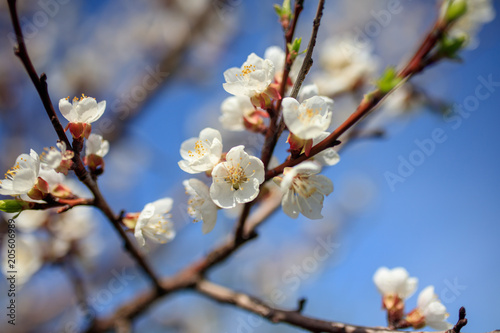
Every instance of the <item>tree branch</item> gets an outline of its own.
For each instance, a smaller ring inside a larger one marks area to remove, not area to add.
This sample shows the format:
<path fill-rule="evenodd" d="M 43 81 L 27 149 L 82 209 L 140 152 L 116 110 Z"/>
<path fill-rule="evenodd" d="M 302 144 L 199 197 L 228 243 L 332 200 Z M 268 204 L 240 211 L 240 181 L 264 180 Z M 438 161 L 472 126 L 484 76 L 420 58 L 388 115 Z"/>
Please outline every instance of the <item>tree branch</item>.
<path fill-rule="evenodd" d="M 264 318 L 273 323 L 285 323 L 312 332 L 345 333 L 376 333 L 380 332 L 389 333 L 401 333 L 398 331 L 383 327 L 368 327 L 353 325 L 332 321 L 328 321 L 314 318 L 302 315 L 300 311 L 294 310 L 283 310 L 272 306 L 255 297 L 242 293 L 237 292 L 223 286 L 204 280 L 200 280 L 195 287 L 196 291 L 220 303 L 234 305 Z M 464 312 L 464 317 L 460 319 L 453 329 L 449 331 L 444 331 L 441 333 L 459 333 L 461 326 L 461 320 L 465 320 L 465 309 Z"/>
<path fill-rule="evenodd" d="M 16 0 L 8 0 L 9 10 L 18 44 L 14 51 L 16 55 L 20 58 L 38 93 L 46 111 L 58 136 L 61 141 L 65 142 L 67 147 L 72 147 L 58 118 L 53 107 L 47 88 L 47 76 L 43 74 L 39 77 L 31 61 L 25 45 L 24 39 L 19 21 L 16 5 Z M 123 240 L 125 248 L 137 262 L 153 282 L 158 294 L 162 294 L 163 292 L 159 282 L 159 279 L 137 249 L 134 246 L 119 223 L 117 218 L 102 195 L 97 184 L 91 177 L 87 171 L 80 157 L 79 152 L 75 151 L 73 159 L 74 165 L 74 171 L 78 178 L 87 186 L 94 196 L 94 206 L 101 210 L 113 225 Z"/>
<path fill-rule="evenodd" d="M 301 154 L 296 158 L 288 160 L 276 168 L 267 171 L 266 176 L 267 180 L 282 173 L 285 167 L 292 167 L 304 161 L 320 152 L 337 144 L 340 136 L 371 112 L 376 109 L 380 102 L 395 90 L 393 89 L 387 92 L 383 92 L 379 89 L 377 89 L 366 95 L 352 115 L 346 120 L 325 139 L 313 147 L 308 156 Z M 396 76 L 402 80 L 402 85 L 414 75 L 419 73 L 429 66 L 442 59 L 433 57 L 431 62 L 427 57 L 434 48 L 448 27 L 439 17 L 434 26 L 428 34 L 412 58 Z"/>
<path fill-rule="evenodd" d="M 254 238 L 256 228 L 267 219 L 270 215 L 274 213 L 281 203 L 281 194 L 279 190 L 271 192 L 254 211 L 247 220 L 243 234 L 245 237 L 239 242 L 235 242 L 234 236 L 229 238 L 221 244 L 215 248 L 203 258 L 189 265 L 183 270 L 171 277 L 162 279 L 161 285 L 165 295 L 185 289 L 192 289 L 196 284 L 207 272 L 223 262 L 244 244 Z M 124 318 L 134 318 L 144 312 L 160 298 L 160 295 L 148 291 L 148 292 L 138 295 L 124 306 L 117 310 L 111 317 L 99 319 L 94 327 L 90 328 L 87 332 L 103 332 L 113 327 L 115 322 Z"/>

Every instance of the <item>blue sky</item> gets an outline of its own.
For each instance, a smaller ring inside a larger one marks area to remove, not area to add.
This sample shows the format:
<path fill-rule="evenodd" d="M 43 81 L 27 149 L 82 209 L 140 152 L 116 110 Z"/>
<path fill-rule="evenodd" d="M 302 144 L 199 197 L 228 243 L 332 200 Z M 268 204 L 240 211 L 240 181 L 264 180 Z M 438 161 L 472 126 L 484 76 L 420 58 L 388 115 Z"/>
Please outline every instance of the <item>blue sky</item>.
<path fill-rule="evenodd" d="M 469 115 L 460 117 L 460 122 L 447 122 L 440 116 L 421 108 L 406 120 L 387 127 L 387 138 L 355 143 L 342 153 L 341 163 L 324 171 L 335 184 L 335 192 L 325 200 L 325 219 L 319 221 L 291 220 L 280 211 L 263 226 L 259 239 L 241 250 L 237 257 L 210 275 L 215 281 L 265 297 L 265 288 L 243 284 L 250 275 L 248 267 L 268 269 L 269 281 L 279 280 L 283 272 L 272 270 L 266 262 L 299 263 L 317 246 L 317 238 L 332 235 L 338 245 L 334 254 L 295 289 L 281 306 L 294 307 L 296 297 L 307 297 L 309 301 L 305 313 L 316 317 L 369 326 L 385 325 L 385 315 L 380 309 L 380 297 L 372 282 L 372 275 L 379 266 L 402 266 L 419 279 L 419 290 L 432 284 L 450 312 L 450 322 L 455 323 L 460 305 L 467 307 L 469 322 L 466 331 L 490 331 L 497 328 L 500 305 L 499 264 L 500 206 L 498 202 L 500 133 L 497 129 L 499 121 L 500 86 L 495 86 L 489 97 L 479 103 Z M 130 177 L 125 180 L 129 193 L 116 185 L 116 179 L 106 173 L 101 179 L 104 193 L 116 211 L 125 207 L 129 211 L 139 211 L 146 203 L 164 196 L 174 196 L 184 200 L 181 182 L 189 177 L 178 168 L 180 144 L 207 126 L 221 128 L 217 121 L 219 105 L 228 95 L 222 88 L 224 69 L 241 65 L 251 51 L 261 56 L 267 47 L 281 42 L 280 28 L 267 0 L 249 2 L 236 1 L 225 15 L 237 15 L 239 23 L 217 62 L 207 70 L 202 81 L 174 80 L 150 101 L 143 113 L 128 126 L 128 137 L 111 147 L 107 169 L 110 173 L 124 161 L 116 156 L 118 150 L 129 159 Z M 431 68 L 415 80 L 431 94 L 450 103 L 464 104 L 470 102 L 483 78 L 500 82 L 498 34 L 500 23 L 496 20 L 483 28 L 479 36 L 480 44 L 477 49 L 463 52 L 463 63 L 444 63 Z M 199 225 L 178 221 L 179 234 L 176 240 L 151 257 L 159 271 L 167 275 L 203 254 L 232 230 L 233 220 L 220 214 L 220 220 L 211 234 L 202 237 Z M 422 160 L 404 180 L 391 186 L 386 179 L 387 171 L 397 175 L 402 159 L 408 160 L 418 155 Z M 236 331 L 244 312 L 226 307 L 220 311 L 228 316 L 225 320 L 227 333 Z M 320 40 L 335 30 L 335 20 L 340 20 L 335 7 L 327 8 Z M 307 3 L 298 31 L 307 41 L 315 7 Z M 434 142 L 433 152 L 426 155 L 416 142 L 429 142 L 437 129 L 443 142 Z M 178 296 L 171 304 L 190 304 L 201 299 L 192 296 Z M 292 327 L 263 324 L 275 332 L 296 332 Z M 376 42 L 384 36 L 374 40 L 378 54 L 386 54 L 385 44 Z M 408 54 L 409 50 L 397 50 L 390 63 Z M 225 131 L 229 142 L 245 142 L 246 138 L 236 138 Z M 406 41 L 402 27 L 401 45 L 415 45 L 416 41 Z M 429 25 L 425 22 L 417 26 L 423 33 Z M 409 300 L 409 309 L 416 304 L 416 295 Z M 299 259 L 287 261 L 286 257 L 291 252 Z M 213 303 L 203 301 L 205 313 Z M 411 19 L 411 15 L 403 12 L 401 20 Z M 433 1 L 426 1 L 427 10 L 432 10 Z M 359 8 L 360 14 L 366 14 L 371 8 Z M 106 227 L 101 232 L 105 235 L 114 231 Z M 98 11 L 101 7 L 89 7 L 88 11 Z M 434 13 L 421 17 L 433 17 Z M 389 30 L 397 33 L 397 27 Z"/>
<path fill-rule="evenodd" d="M 431 283 L 449 310 L 451 323 L 456 321 L 459 307 L 466 306 L 469 318 L 468 331 L 488 331 L 498 327 L 497 313 L 500 306 L 499 267 L 497 263 L 500 208 L 498 204 L 500 181 L 497 171 L 500 164 L 498 154 L 500 133 L 496 128 L 500 118 L 496 108 L 500 102 L 499 87 L 455 128 L 441 117 L 425 110 L 413 115 L 403 131 L 389 131 L 386 139 L 357 143 L 343 153 L 341 164 L 324 171 L 335 183 L 335 191 L 325 202 L 325 206 L 339 207 L 342 196 L 350 193 L 352 180 L 362 179 L 350 200 L 367 195 L 371 198 L 366 206 L 344 219 L 336 235 L 340 244 L 338 256 L 310 281 L 304 282 L 297 293 L 310 299 L 305 313 L 324 318 L 365 325 L 385 325 L 385 315 L 380 309 L 380 298 L 372 282 L 372 275 L 379 266 L 403 266 L 420 281 L 419 291 Z M 133 137 L 159 143 L 166 133 L 176 133 L 167 145 L 158 145 L 156 165 L 162 165 L 161 169 L 154 169 L 145 176 L 138 193 L 152 200 L 169 185 L 179 186 L 179 177 L 186 177 L 174 165 L 179 158 L 177 150 L 183 140 L 194 135 L 205 126 L 218 126 L 213 117 L 192 118 L 191 111 L 200 116 L 202 110 L 217 108 L 217 103 L 227 96 L 222 87 L 222 72 L 229 67 L 238 66 L 251 51 L 262 55 L 266 47 L 280 41 L 276 33 L 266 34 L 267 29 L 278 29 L 271 11 L 262 11 L 262 15 L 248 17 L 239 12 L 242 26 L 213 71 L 215 77 L 208 82 L 194 87 L 181 82 L 169 87 L 164 94 L 150 105 L 151 109 L 132 126 Z M 500 71 L 497 64 L 500 48 L 496 38 L 500 25 L 497 19 L 481 31 L 479 48 L 463 53 L 463 63 L 438 64 L 417 79 L 431 94 L 452 103 L 464 103 L 466 97 L 475 93 L 479 76 L 500 82 Z M 385 178 L 385 172 L 397 173 L 401 156 L 407 160 L 419 148 L 415 142 L 430 139 L 437 128 L 445 142 L 435 143 L 434 149 L 403 183 L 397 183 L 392 191 Z M 278 213 L 268 223 L 262 232 L 263 242 L 297 236 L 304 229 L 296 223 L 310 224 L 319 229 L 332 221 L 289 220 L 283 213 Z M 160 180 L 161 186 L 151 187 L 159 172 L 172 174 L 169 178 Z M 251 11 L 259 6 L 258 2 L 244 5 Z M 159 123 L 163 123 L 160 131 L 149 131 Z M 249 256 L 255 243 L 243 249 Z M 409 302 L 409 309 L 416 304 L 416 294 Z M 229 327 L 238 327 L 236 316 Z M 234 264 L 231 270 L 243 270 L 241 266 Z M 311 16 L 307 13 L 302 18 L 307 22 Z M 295 331 L 287 327 L 283 332 Z M 205 119 L 193 124 L 194 119 Z M 195 93 L 198 99 L 190 98 Z M 286 305 L 293 306 L 293 300 Z"/>

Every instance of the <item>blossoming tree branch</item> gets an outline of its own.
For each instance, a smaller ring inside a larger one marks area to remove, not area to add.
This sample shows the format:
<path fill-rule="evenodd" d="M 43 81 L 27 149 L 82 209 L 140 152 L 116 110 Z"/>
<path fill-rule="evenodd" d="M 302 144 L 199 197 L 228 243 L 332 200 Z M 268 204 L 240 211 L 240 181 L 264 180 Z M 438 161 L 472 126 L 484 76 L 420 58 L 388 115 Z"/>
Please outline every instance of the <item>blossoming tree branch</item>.
<path fill-rule="evenodd" d="M 448 311 L 435 294 L 433 286 L 428 286 L 419 293 L 416 309 L 407 310 L 404 301 L 416 292 L 418 280 L 401 267 L 377 269 L 372 280 L 382 296 L 382 307 L 387 316 L 387 327 L 365 327 L 340 323 L 331 318 L 321 320 L 302 314 L 304 302 L 299 302 L 298 309 L 286 310 L 267 305 L 264 301 L 208 281 L 207 273 L 237 252 L 239 248 L 256 237 L 259 227 L 275 210 L 280 209 L 291 219 L 303 216 L 312 220 L 321 218 L 325 197 L 333 194 L 333 181 L 321 174 L 322 170 L 340 162 L 338 151 L 349 141 L 362 136 L 356 127 L 390 95 L 411 91 L 405 88 L 411 78 L 444 60 L 457 58 L 473 37 L 472 33 L 491 18 L 477 13 L 493 11 L 491 1 L 471 0 L 441 0 L 435 22 L 408 62 L 401 67 L 388 67 L 378 79 L 372 80 L 376 63 L 367 46 L 361 48 L 348 38 L 330 40 L 321 59 L 324 70 L 309 83 L 308 76 L 326 1 L 319 0 L 308 43 L 302 43 L 306 36 L 296 37 L 295 29 L 303 11 L 304 1 L 286 1 L 274 7 L 283 30 L 285 48 L 271 45 L 262 56 L 252 53 L 237 67 L 227 69 L 223 74 L 225 81 L 222 87 L 229 95 L 221 104 L 220 125 L 226 130 L 252 133 L 265 139 L 259 156 L 253 156 L 245 145 L 227 146 L 220 131 L 214 128 L 205 128 L 196 137 L 185 139 L 180 148 L 179 168 L 187 174 L 183 184 L 188 198 L 162 198 L 145 204 L 141 212 L 113 212 L 99 188 L 99 178 L 106 170 L 104 161 L 111 146 L 106 138 L 93 132 L 93 126 L 106 111 L 106 102 L 82 95 L 74 98 L 59 96 L 57 112 L 50 95 L 50 78 L 38 73 L 32 62 L 24 40 L 15 0 L 7 0 L 17 41 L 14 53 L 19 57 L 36 89 L 59 140 L 41 153 L 32 150 L 19 156 L 0 183 L 0 194 L 13 197 L 0 201 L 0 209 L 18 219 L 19 234 L 17 247 L 19 271 L 18 283 L 23 284 L 46 263 L 73 256 L 77 243 L 87 235 L 84 231 L 90 208 L 100 210 L 114 227 L 127 251 L 152 284 L 150 290 L 137 295 L 108 318 L 98 313 L 81 326 L 81 332 L 103 332 L 135 319 L 157 301 L 181 290 L 192 290 L 215 301 L 232 305 L 263 317 L 274 323 L 289 324 L 311 332 L 386 332 L 409 328 L 421 330 L 425 327 L 458 333 L 467 322 L 464 309 L 450 309 L 460 315 L 457 324 L 448 322 Z M 205 235 L 217 227 L 218 216 L 222 210 L 240 210 L 233 234 L 203 257 L 171 276 L 160 277 L 148 261 L 148 248 L 175 240 L 176 233 L 170 214 L 177 200 L 187 200 L 187 213 Z M 337 96 L 356 91 L 374 81 L 376 85 L 363 96 L 358 106 L 347 119 L 330 131 Z M 46 228 L 50 239 L 48 248 L 23 230 Z M 67 178 L 73 173 L 92 195 L 86 198 Z M 279 140 L 286 141 L 288 157 L 281 161 L 274 155 Z M 406 103 L 417 95 L 409 94 L 401 99 Z M 4 260 L 3 270 L 8 271 Z"/>

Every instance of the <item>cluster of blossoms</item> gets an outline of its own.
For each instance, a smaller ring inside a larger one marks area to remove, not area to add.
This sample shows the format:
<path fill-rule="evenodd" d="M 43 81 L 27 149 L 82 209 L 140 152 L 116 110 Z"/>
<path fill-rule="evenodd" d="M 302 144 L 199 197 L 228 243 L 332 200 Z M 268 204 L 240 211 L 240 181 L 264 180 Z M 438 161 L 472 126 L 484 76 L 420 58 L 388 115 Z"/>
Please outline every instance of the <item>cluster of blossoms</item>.
<path fill-rule="evenodd" d="M 413 295 L 417 288 L 418 279 L 414 277 L 410 277 L 406 269 L 399 267 L 392 269 L 385 267 L 381 267 L 374 273 L 373 280 L 378 290 L 382 295 L 382 304 L 388 315 L 388 321 L 390 325 L 401 328 L 408 327 L 413 327 L 416 329 L 420 329 L 426 326 L 439 330 L 448 330 L 453 326 L 446 321 L 448 314 L 445 307 L 439 300 L 434 291 L 434 286 L 429 286 L 423 289 L 418 296 L 417 307 L 405 315 L 404 311 L 406 299 Z"/>
<path fill-rule="evenodd" d="M 26 201 L 38 201 L 46 199 L 48 195 L 58 198 L 67 198 L 70 194 L 62 188 L 60 178 L 52 176 L 55 172 L 66 175 L 73 166 L 74 151 L 68 149 L 65 142 L 59 141 L 55 147 L 48 148 L 40 155 L 32 149 L 29 154 L 21 154 L 16 160 L 15 164 L 5 175 L 5 179 L 0 182 L 0 194 L 16 197 Z M 59 103 L 61 113 L 69 122 L 67 127 L 75 139 L 87 138 L 84 160 L 92 171 L 105 166 L 102 158 L 106 155 L 109 149 L 109 143 L 99 135 L 91 133 L 91 123 L 100 118 L 104 111 L 105 101 L 98 103 L 92 98 L 83 96 L 79 99 L 75 98 L 71 104 L 65 99 L 61 99 Z"/>
<path fill-rule="evenodd" d="M 30 202 L 46 203 L 55 202 L 63 203 L 63 200 L 73 200 L 79 198 L 64 184 L 64 177 L 73 166 L 74 151 L 70 150 L 64 142 L 58 142 L 56 147 L 47 148 L 45 152 L 39 155 L 33 150 L 28 154 L 23 154 L 18 157 L 15 164 L 5 175 L 5 179 L 0 182 L 0 194 L 16 197 L 15 201 L 3 201 L 4 206 L 8 202 L 9 211 L 27 209 L 31 207 Z M 91 132 L 91 124 L 99 119 L 105 111 L 106 101 L 98 102 L 93 98 L 82 95 L 82 98 L 74 98 L 71 103 L 68 98 L 64 98 L 59 101 L 59 108 L 61 113 L 69 122 L 66 128 L 72 135 L 75 149 L 82 149 L 85 142 L 85 154 L 82 160 L 91 173 L 97 176 L 104 171 L 104 158 L 109 150 L 109 142 L 100 135 Z M 133 230 L 136 238 L 141 246 L 145 245 L 145 236 L 157 242 L 164 243 L 174 238 L 175 234 L 172 223 L 168 219 L 167 213 L 172 208 L 172 199 L 166 198 L 146 205 L 141 213 L 129 213 L 124 220 L 125 224 Z M 33 244 L 27 241 L 21 244 Z"/>
<path fill-rule="evenodd" d="M 182 160 L 177 163 L 183 171 L 191 174 L 204 173 L 211 178 L 211 184 L 206 184 L 201 180 L 194 178 L 184 181 L 185 190 L 190 197 L 188 203 L 188 212 L 195 222 L 203 221 L 203 232 L 206 233 L 212 230 L 216 222 L 218 209 L 229 209 L 256 199 L 265 180 L 265 165 L 260 159 L 247 153 L 243 145 L 232 147 L 227 153 L 223 152 L 222 138 L 220 132 L 211 128 L 205 128 L 195 137 L 182 142 L 180 153 Z M 252 132 L 263 133 L 268 129 L 264 120 L 270 116 L 269 112 L 281 98 L 278 91 L 281 84 L 285 85 L 285 92 L 293 85 L 303 61 L 303 57 L 297 55 L 294 59 L 286 82 L 283 83 L 285 52 L 276 45 L 266 50 L 264 60 L 252 52 L 240 68 L 230 68 L 224 74 L 226 82 L 222 85 L 226 91 L 233 95 L 222 102 L 220 122 L 225 129 L 236 131 L 248 130 Z M 333 184 L 326 176 L 318 175 L 323 165 L 335 165 L 340 158 L 333 148 L 328 148 L 307 161 L 292 168 L 286 168 L 283 173 L 283 177 L 275 177 L 274 181 L 279 185 L 283 195 L 282 201 L 283 211 L 292 218 L 297 218 L 300 213 L 311 219 L 322 218 L 321 212 L 324 198 L 333 191 Z M 333 100 L 325 96 L 318 96 L 318 88 L 314 85 L 303 87 L 297 99 L 288 96 L 282 99 L 283 120 L 290 133 L 287 141 L 290 146 L 289 152 L 294 156 L 304 153 L 309 156 L 311 148 L 330 135 L 328 131 L 332 118 Z"/>

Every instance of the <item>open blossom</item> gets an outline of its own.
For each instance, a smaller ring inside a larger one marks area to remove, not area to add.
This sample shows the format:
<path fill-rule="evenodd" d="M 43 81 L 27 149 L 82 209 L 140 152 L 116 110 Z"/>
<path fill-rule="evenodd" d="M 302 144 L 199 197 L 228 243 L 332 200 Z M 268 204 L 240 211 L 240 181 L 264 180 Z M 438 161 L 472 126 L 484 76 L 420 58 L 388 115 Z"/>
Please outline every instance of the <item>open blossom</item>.
<path fill-rule="evenodd" d="M 73 165 L 72 159 L 74 155 L 72 151 L 65 149 L 67 148 L 65 142 L 60 141 L 56 144 L 57 148 L 53 147 L 49 149 L 46 148 L 47 152 L 42 153 L 41 160 L 42 158 L 42 167 L 45 168 L 53 169 L 57 172 L 63 173 L 64 175 L 68 175 L 68 171 Z"/>
<path fill-rule="evenodd" d="M 224 77 L 227 82 L 223 84 L 223 88 L 230 94 L 238 96 L 247 96 L 251 98 L 254 105 L 264 105 L 269 98 L 270 97 L 277 97 L 277 90 L 271 87 L 270 86 L 274 79 L 275 71 L 274 65 L 271 60 L 261 58 L 254 53 L 251 53 L 240 68 L 234 67 L 229 69 L 224 72 Z"/>
<path fill-rule="evenodd" d="M 439 300 L 437 295 L 435 294 L 433 286 L 428 286 L 420 292 L 417 302 L 417 308 L 413 310 L 407 315 L 406 319 L 416 330 L 428 326 L 437 330 L 449 330 L 454 326 L 446 321 L 449 315 L 446 310 L 446 308 Z"/>
<path fill-rule="evenodd" d="M 313 80 L 317 84 L 322 95 L 331 96 L 343 92 L 350 91 L 370 79 L 372 75 L 376 72 L 379 64 L 378 60 L 372 55 L 372 46 L 368 43 L 360 43 L 356 37 L 351 35 L 347 35 L 342 37 L 335 37 L 325 42 L 323 48 L 320 52 L 320 64 L 323 70 L 320 75 L 317 75 Z"/>
<path fill-rule="evenodd" d="M 457 20 L 452 26 L 448 33 L 454 37 L 459 37 L 466 36 L 469 41 L 468 48 L 475 48 L 478 44 L 476 36 L 483 25 L 491 21 L 495 18 L 495 12 L 492 0 L 455 0 L 457 3 L 462 1 L 467 3 L 467 8 L 466 13 Z M 445 10 L 447 4 L 446 0 L 443 5 L 443 10 Z"/>
<path fill-rule="evenodd" d="M 134 235 L 141 247 L 146 245 L 145 237 L 162 244 L 172 240 L 175 236 L 175 231 L 173 228 L 173 223 L 169 220 L 170 215 L 166 213 L 171 211 L 173 204 L 173 200 L 169 198 L 163 198 L 152 203 L 148 203 L 141 212 L 138 217 L 135 226 Z"/>
<path fill-rule="evenodd" d="M 255 108 L 248 96 L 232 96 L 227 98 L 222 102 L 221 109 L 222 115 L 218 118 L 224 128 L 233 131 L 242 131 L 246 129 L 257 131 L 264 126 L 264 121 L 263 119 L 268 117 L 268 113 L 259 108 Z"/>
<path fill-rule="evenodd" d="M 386 267 L 381 267 L 374 273 L 373 280 L 378 290 L 383 296 L 390 295 L 395 295 L 402 299 L 405 299 L 411 296 L 415 292 L 418 283 L 418 279 L 414 277 L 409 277 L 409 274 L 405 268 L 401 267 L 397 267 L 393 269 L 389 269 Z"/>
<path fill-rule="evenodd" d="M 106 139 L 105 141 L 102 136 L 97 134 L 91 133 L 85 144 L 86 149 L 85 150 L 85 154 L 84 161 L 86 165 L 88 165 L 91 170 L 95 170 L 99 167 L 104 168 L 104 162 L 103 157 L 108 153 L 109 149 L 109 143 Z"/>
<path fill-rule="evenodd" d="M 195 222 L 203 221 L 202 232 L 205 234 L 211 231 L 216 224 L 218 207 L 213 202 L 210 196 L 209 187 L 200 180 L 192 178 L 183 182 L 186 192 L 190 197 L 188 203 L 188 214 L 193 218 Z"/>
<path fill-rule="evenodd" d="M 285 168 L 283 178 L 276 177 L 275 181 L 280 187 L 283 194 L 282 203 L 283 210 L 290 218 L 297 218 L 300 213 L 311 219 L 319 219 L 323 217 L 321 213 L 323 206 L 324 197 L 333 192 L 333 185 L 330 179 L 325 176 L 317 174 L 322 170 L 320 166 L 314 162 L 306 161 L 292 168 Z"/>
<path fill-rule="evenodd" d="M 264 166 L 261 160 L 256 157 L 248 155 L 244 150 L 244 146 L 240 145 L 232 148 L 226 155 L 226 161 L 220 163 L 215 166 L 212 172 L 213 182 L 210 188 L 210 195 L 215 204 L 223 208 L 234 208 L 236 204 L 249 202 L 255 199 L 259 192 L 259 186 L 265 180 Z"/>
<path fill-rule="evenodd" d="M 206 128 L 201 131 L 198 138 L 191 138 L 183 142 L 181 146 L 180 153 L 183 160 L 178 162 L 179 167 L 184 171 L 188 173 L 193 174 L 209 171 L 219 162 L 222 154 L 222 139 L 219 131 L 211 128 Z"/>
<path fill-rule="evenodd" d="M 42 247 L 39 240 L 34 235 L 21 233 L 17 235 L 15 246 L 15 265 L 17 273 L 16 276 L 16 283 L 19 287 L 26 283 L 41 267 L 43 264 L 42 251 Z M 10 276 L 7 272 L 12 270 L 9 266 L 9 262 L 7 257 L 9 246 L 8 248 L 9 241 L 8 243 L 9 236 L 5 235 L 3 240 L 2 253 L 2 271 L 5 276 Z"/>
<path fill-rule="evenodd" d="M 91 155 L 96 155 L 102 157 L 103 157 L 108 153 L 109 149 L 109 143 L 106 139 L 105 141 L 102 136 L 97 134 L 90 134 L 85 146 L 86 148 L 85 153 L 87 157 Z"/>
<path fill-rule="evenodd" d="M 96 102 L 95 98 L 83 96 L 79 99 L 75 97 L 72 101 L 72 103 L 69 102 L 69 97 L 60 99 L 59 104 L 60 113 L 69 121 L 68 127 L 74 138 L 81 138 L 83 137 L 88 138 L 91 131 L 91 126 L 90 124 L 96 121 L 101 117 L 105 110 L 106 105 L 106 101 Z"/>
<path fill-rule="evenodd" d="M 315 96 L 300 103 L 295 99 L 290 97 L 284 98 L 282 103 L 283 107 L 283 115 L 285 123 L 290 131 L 296 136 L 301 139 L 312 139 L 316 137 L 326 130 L 330 125 L 332 116 L 333 100 L 322 96 Z"/>
<path fill-rule="evenodd" d="M 29 154 L 22 154 L 17 158 L 14 166 L 6 172 L 4 180 L 0 181 L 0 194 L 5 195 L 18 196 L 27 194 L 32 199 L 41 199 L 48 191 L 47 186 L 48 188 L 47 182 L 43 179 L 39 177 L 40 167 L 40 159 L 37 153 L 32 149 Z"/>

